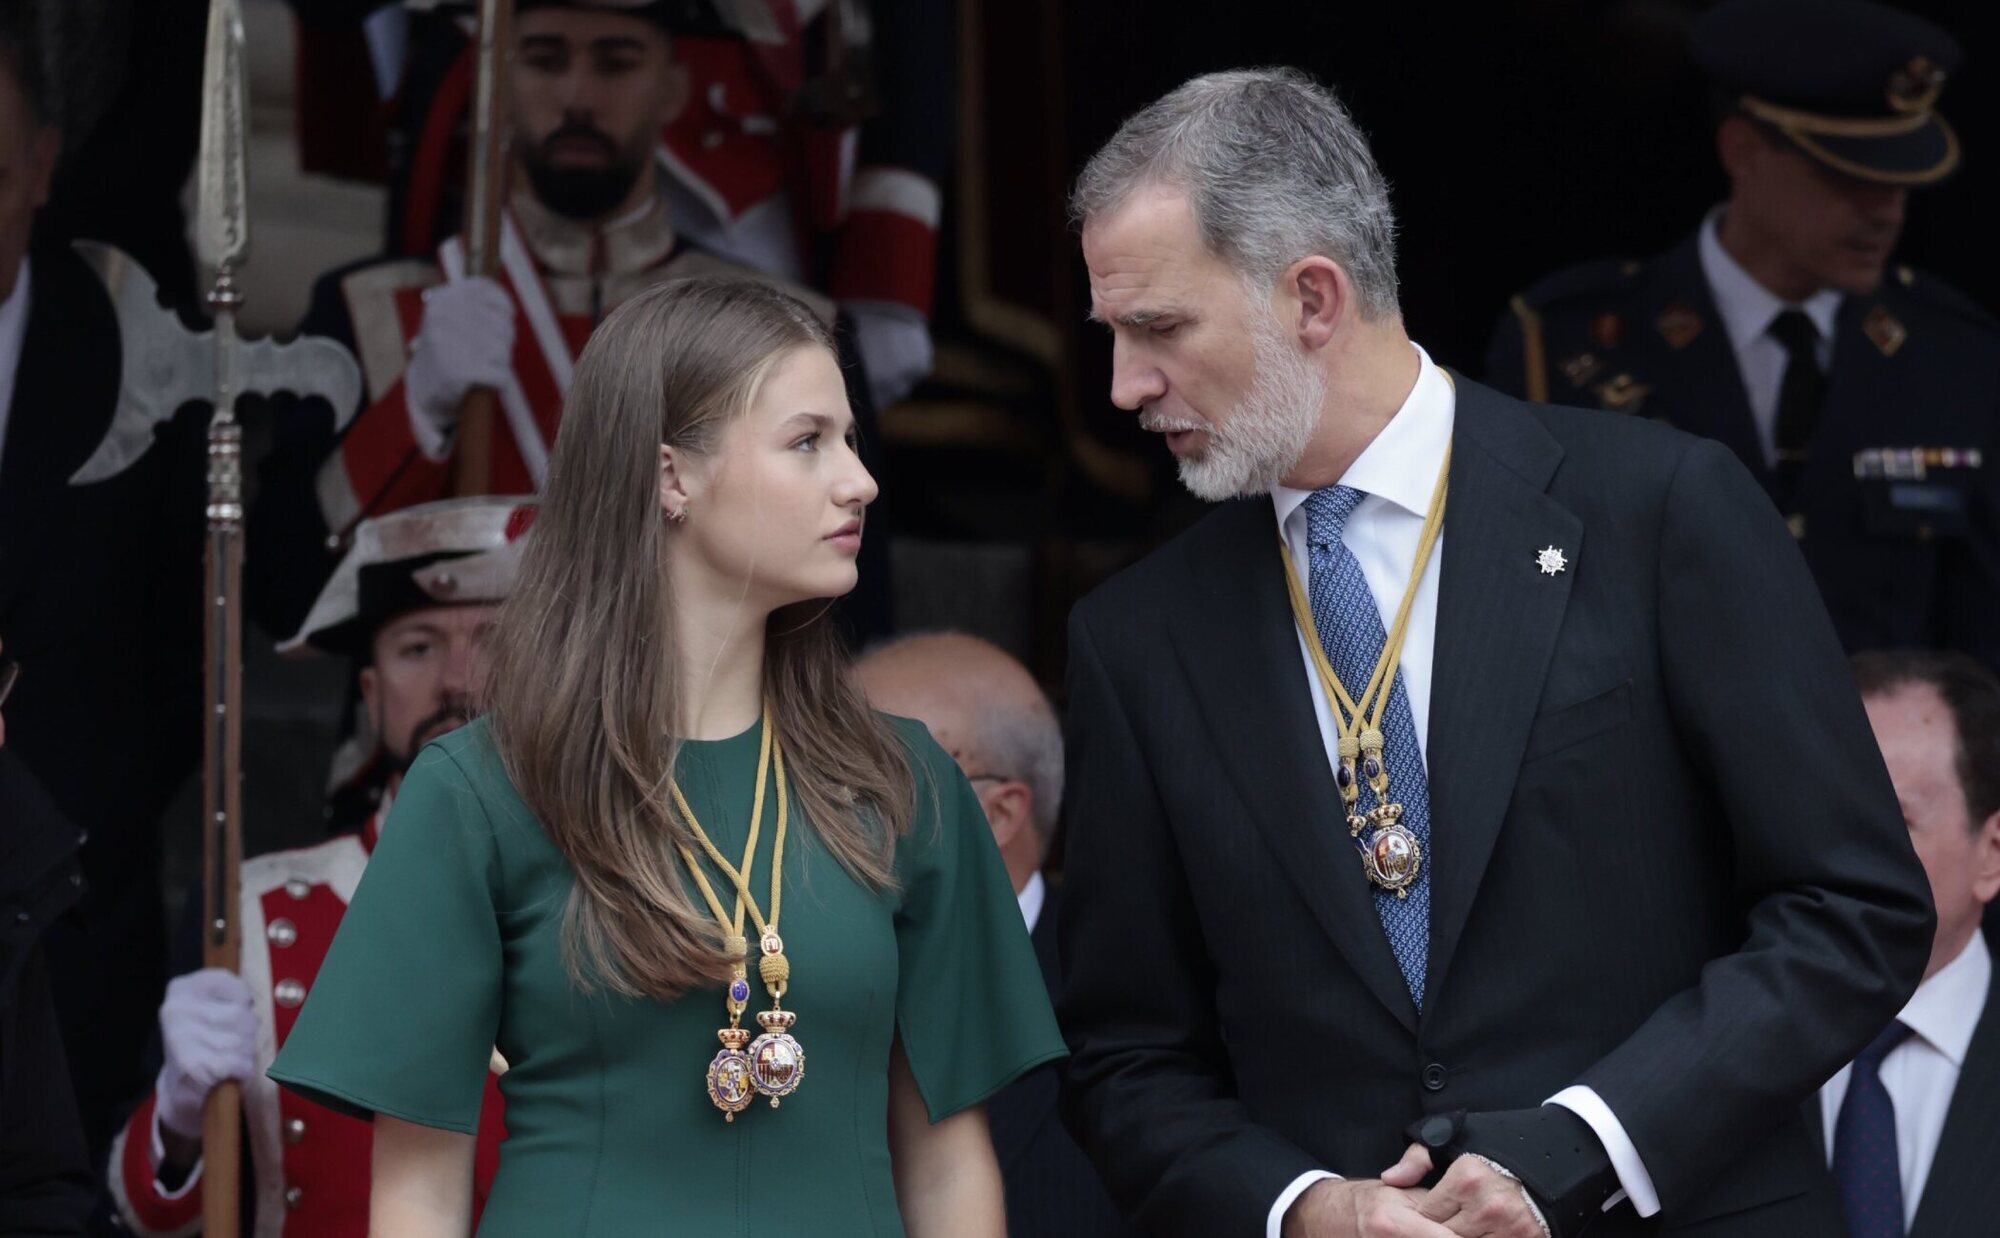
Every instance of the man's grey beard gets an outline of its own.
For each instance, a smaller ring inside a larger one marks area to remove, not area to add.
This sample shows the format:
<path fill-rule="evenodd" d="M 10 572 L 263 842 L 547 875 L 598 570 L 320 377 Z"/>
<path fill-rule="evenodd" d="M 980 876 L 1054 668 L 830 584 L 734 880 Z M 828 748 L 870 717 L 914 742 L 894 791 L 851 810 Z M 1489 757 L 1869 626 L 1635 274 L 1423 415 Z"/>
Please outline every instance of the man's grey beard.
<path fill-rule="evenodd" d="M 1266 493 L 1295 468 L 1317 428 L 1328 386 L 1326 376 L 1309 362 L 1275 323 L 1263 323 L 1254 329 L 1255 377 L 1250 391 L 1220 424 L 1179 425 L 1147 416 L 1147 429 L 1199 428 L 1207 431 L 1206 450 L 1199 456 L 1176 457 L 1180 482 L 1195 497 L 1212 502 Z"/>

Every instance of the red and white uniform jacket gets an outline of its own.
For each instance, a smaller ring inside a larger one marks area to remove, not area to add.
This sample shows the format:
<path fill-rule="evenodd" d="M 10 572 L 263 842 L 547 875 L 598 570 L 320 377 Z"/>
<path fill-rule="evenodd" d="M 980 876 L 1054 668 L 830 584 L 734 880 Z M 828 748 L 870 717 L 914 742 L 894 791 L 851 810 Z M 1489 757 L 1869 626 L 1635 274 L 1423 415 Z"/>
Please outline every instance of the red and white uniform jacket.
<path fill-rule="evenodd" d="M 743 38 L 685 37 L 675 41 L 675 54 L 691 75 L 690 102 L 663 133 L 659 156 L 675 182 L 675 222 L 706 246 L 739 262 L 818 287 L 839 302 L 875 302 L 901 306 L 927 318 L 932 308 L 941 198 L 939 181 L 949 166 L 949 146 L 922 124 L 902 123 L 912 111 L 949 115 L 952 57 L 948 26 L 918 20 L 878 0 L 870 22 L 877 95 L 884 117 L 840 127 L 796 123 L 801 92 L 826 65 L 812 63 L 806 48 L 830 42 L 838 0 L 753 0 L 735 7 Z M 935 24 L 945 38 L 925 40 L 922 34 Z M 921 59 L 921 73 L 898 62 Z"/>
<path fill-rule="evenodd" d="M 575 360 L 599 320 L 634 293 L 667 279 L 722 273 L 769 278 L 680 242 L 659 197 L 625 219 L 594 229 L 556 215 L 527 194 L 516 194 L 503 221 L 499 280 L 516 302 L 513 380 L 497 394 L 489 493 L 530 494 L 541 491 Z M 314 479 L 320 508 L 330 533 L 342 535 L 360 519 L 446 497 L 451 476 L 450 444 L 427 443 L 404 394 L 403 373 L 422 322 L 424 290 L 446 279 L 463 278 L 466 260 L 457 236 L 440 246 L 437 263 L 393 260 L 361 267 L 341 278 L 349 339 L 364 371 L 364 405 Z M 832 319 L 832 306 L 801 288 L 786 287 Z"/>
<path fill-rule="evenodd" d="M 311 847 L 265 855 L 245 862 L 239 890 L 243 943 L 241 973 L 256 998 L 259 1027 L 257 1071 L 243 1089 L 246 1167 L 254 1198 L 254 1228 L 246 1216 L 243 1233 L 258 1238 L 366 1238 L 372 1125 L 320 1106 L 278 1086 L 263 1073 L 284 1042 L 312 986 L 378 836 L 386 804 L 358 834 L 343 835 Z M 155 1171 L 162 1151 L 153 1097 L 149 1094 L 111 1145 L 109 1181 L 117 1210 L 132 1232 L 164 1238 L 200 1232 L 203 1175 L 199 1166 L 178 1189 L 168 1190 Z M 496 1167 L 504 1129 L 497 1075 L 489 1074 L 475 1158 L 475 1210 L 483 1205 Z"/>

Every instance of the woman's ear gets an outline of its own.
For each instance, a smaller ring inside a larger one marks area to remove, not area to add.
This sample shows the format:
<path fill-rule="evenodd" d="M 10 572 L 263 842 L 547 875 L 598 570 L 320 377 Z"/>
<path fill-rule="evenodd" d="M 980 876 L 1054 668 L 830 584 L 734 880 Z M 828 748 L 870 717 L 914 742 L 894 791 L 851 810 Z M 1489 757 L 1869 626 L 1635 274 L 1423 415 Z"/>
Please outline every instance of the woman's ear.
<path fill-rule="evenodd" d="M 691 499 L 682 470 L 685 459 L 671 446 L 663 444 L 659 447 L 660 457 L 658 480 L 659 503 L 666 517 L 677 524 L 686 521 L 691 505 Z"/>

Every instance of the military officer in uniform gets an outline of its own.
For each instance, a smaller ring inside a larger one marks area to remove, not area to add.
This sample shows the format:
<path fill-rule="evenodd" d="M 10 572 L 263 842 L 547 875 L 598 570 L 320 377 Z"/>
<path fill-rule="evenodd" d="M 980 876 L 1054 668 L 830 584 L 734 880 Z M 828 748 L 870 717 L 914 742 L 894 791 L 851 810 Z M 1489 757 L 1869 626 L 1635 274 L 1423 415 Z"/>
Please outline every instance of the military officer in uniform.
<path fill-rule="evenodd" d="M 389 774 L 379 803 L 318 845 L 252 858 L 242 868 L 239 908 L 245 943 L 240 974 L 220 969 L 191 970 L 170 982 L 159 1015 L 164 1061 L 152 1091 L 132 1114 L 111 1148 L 108 1176 L 119 1213 L 133 1233 L 158 1236 L 188 1234 L 199 1225 L 202 1208 L 202 1112 L 209 1091 L 228 1078 L 244 1084 L 246 1235 L 360 1238 L 367 1233 L 371 1126 L 279 1089 L 264 1073 L 288 1035 L 379 836 L 403 772 L 422 745 L 470 720 L 483 670 L 485 637 L 512 583 L 521 542 L 536 509 L 515 499 L 488 497 L 423 504 L 360 524 L 351 547 L 286 650 L 354 656 L 363 665 L 360 689 Z M 489 1076 L 476 1165 L 476 1195 L 483 1201 L 503 1132 L 495 1076 Z"/>
<path fill-rule="evenodd" d="M 1798 538 L 1846 646 L 1959 648 L 2000 667 L 2000 324 L 1943 281 L 1892 262 L 1910 191 L 1943 180 L 1960 164 L 1960 141 L 1936 105 L 1960 54 L 1952 37 L 1927 21 L 1866 0 L 1726 0 L 1695 23 L 1691 51 L 1717 87 L 1717 149 L 1731 192 L 1680 245 L 1647 261 L 1601 261 L 1557 273 L 1515 298 L 1488 353 L 1488 379 L 1519 396 L 1655 418 L 1729 445 L 1761 480 Z"/>

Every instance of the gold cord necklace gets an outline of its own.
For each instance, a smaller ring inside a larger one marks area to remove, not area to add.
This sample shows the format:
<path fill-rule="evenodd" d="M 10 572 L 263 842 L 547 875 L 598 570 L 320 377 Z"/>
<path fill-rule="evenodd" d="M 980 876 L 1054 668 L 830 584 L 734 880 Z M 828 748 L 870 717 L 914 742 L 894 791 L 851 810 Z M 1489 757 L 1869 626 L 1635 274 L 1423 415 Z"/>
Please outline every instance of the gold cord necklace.
<path fill-rule="evenodd" d="M 729 879 L 737 895 L 733 915 L 725 911 L 694 852 L 682 843 L 678 848 L 722 931 L 725 951 L 732 959 L 732 972 L 725 996 L 730 1024 L 716 1033 L 724 1048 L 710 1061 L 706 1077 L 707 1093 L 729 1122 L 750 1104 L 754 1093 L 766 1096 L 774 1108 L 798 1087 L 804 1075 L 804 1050 L 789 1032 L 797 1016 L 781 1007 L 789 983 L 789 967 L 777 929 L 781 907 L 783 857 L 788 825 L 788 787 L 783 757 L 767 701 L 762 712 L 762 731 L 751 822 L 741 867 L 729 863 L 700 824 L 674 778 L 668 784 L 674 803 L 710 861 Z M 761 911 L 749 886 L 765 801 L 768 773 L 775 786 L 777 802 L 768 920 Z M 756 1016 L 764 1032 L 753 1040 L 738 1024 L 749 999 L 743 919 L 746 911 L 760 931 L 759 973 L 771 997 L 772 1008 Z"/>
<path fill-rule="evenodd" d="M 1418 876 L 1424 859 L 1418 840 L 1401 822 L 1403 806 L 1388 799 L 1389 783 L 1382 726 L 1392 691 L 1414 599 L 1443 523 L 1451 452 L 1448 444 L 1437 476 L 1420 535 L 1415 561 L 1389 632 L 1369 680 L 1358 699 L 1350 695 L 1335 673 L 1319 640 L 1310 605 L 1287 546 L 1281 536 L 1279 548 L 1295 619 L 1336 721 L 1337 784 L 1347 811 L 1347 826 L 1359 850 L 1364 873 L 1372 883 L 1405 899 Z M 1377 806 L 1364 815 L 1357 811 L 1360 782 L 1365 780 L 1374 794 Z"/>

